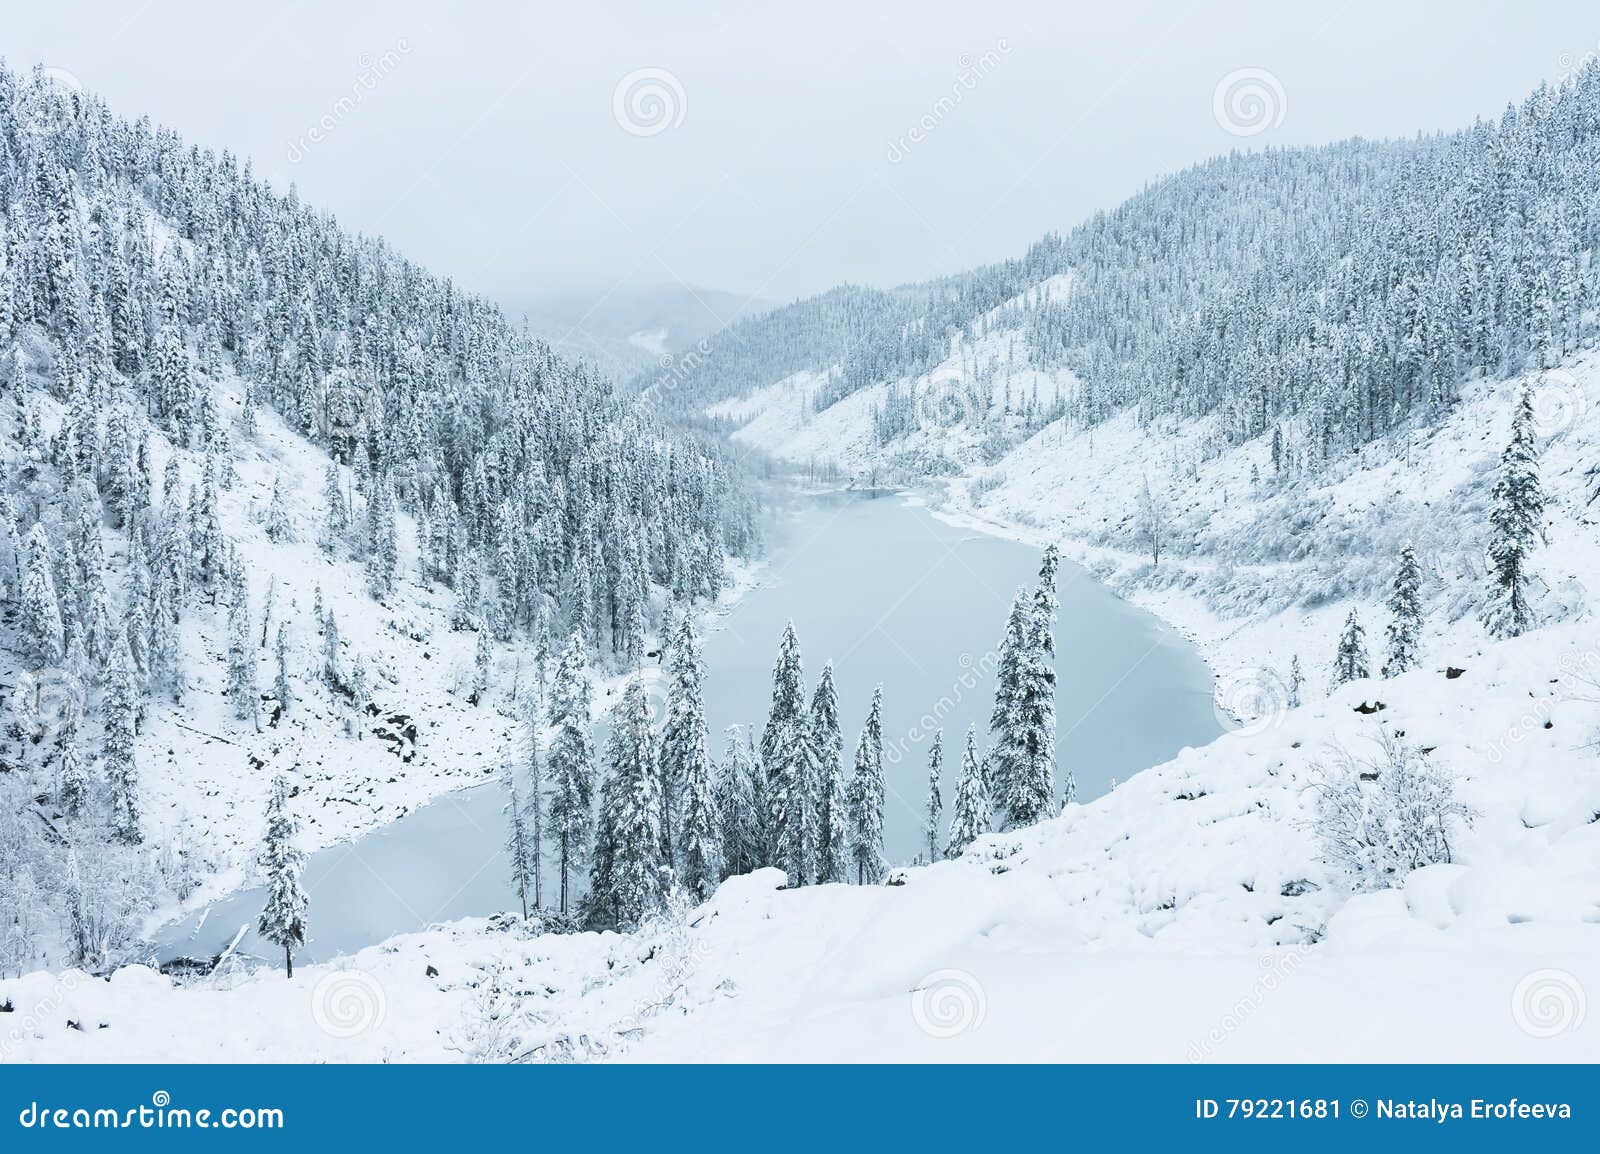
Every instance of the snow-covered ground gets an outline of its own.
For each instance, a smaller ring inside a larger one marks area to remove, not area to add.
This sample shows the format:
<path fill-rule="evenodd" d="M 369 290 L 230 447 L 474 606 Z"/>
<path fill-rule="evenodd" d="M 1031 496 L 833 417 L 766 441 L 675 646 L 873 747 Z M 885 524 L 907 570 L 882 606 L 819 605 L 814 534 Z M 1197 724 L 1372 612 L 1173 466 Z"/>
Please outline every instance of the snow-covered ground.
<path fill-rule="evenodd" d="M 1134 776 L 1105 797 L 1028 831 L 988 837 L 962 860 L 899 872 L 889 886 L 783 890 L 776 870 L 731 880 L 700 910 L 681 910 L 637 934 L 532 935 L 517 922 L 470 920 L 391 940 L 334 965 L 178 982 L 136 967 L 104 979 L 42 973 L 0 984 L 18 1017 L 0 1025 L 8 1060 L 452 1060 L 460 1058 L 699 1060 L 1600 1060 L 1600 1027 L 1586 1016 L 1586 996 L 1600 987 L 1600 779 L 1590 743 L 1600 722 L 1600 630 L 1587 623 L 1561 626 L 1467 656 L 1459 677 L 1424 668 L 1387 682 L 1359 682 Z M 1458 777 L 1458 796 L 1475 814 L 1454 845 L 1454 863 L 1418 870 L 1398 889 L 1356 894 L 1328 860 L 1311 825 L 1318 784 L 1338 745 L 1364 758 L 1383 734 L 1398 735 Z"/>

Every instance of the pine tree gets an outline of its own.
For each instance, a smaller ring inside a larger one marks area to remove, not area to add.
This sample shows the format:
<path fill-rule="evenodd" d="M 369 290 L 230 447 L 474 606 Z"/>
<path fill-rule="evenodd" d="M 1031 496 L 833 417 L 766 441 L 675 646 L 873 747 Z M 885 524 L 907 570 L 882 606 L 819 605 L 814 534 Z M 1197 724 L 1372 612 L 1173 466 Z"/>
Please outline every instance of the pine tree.
<path fill-rule="evenodd" d="M 607 776 L 603 787 L 587 910 L 589 921 L 631 930 L 663 903 L 669 870 L 662 858 L 659 785 L 648 700 L 641 678 L 631 678 L 610 718 L 611 733 L 607 745 Z"/>
<path fill-rule="evenodd" d="M 510 869 L 510 883 L 520 902 L 522 917 L 526 919 L 529 913 L 529 901 L 534 889 L 534 880 L 537 864 L 527 809 L 518 790 L 514 768 L 508 761 L 503 770 L 503 777 L 508 799 L 504 809 L 507 819 L 507 837 L 505 847 Z"/>
<path fill-rule="evenodd" d="M 1348 615 L 1342 631 L 1334 664 L 1333 683 L 1334 687 L 1353 681 L 1367 678 L 1370 674 L 1369 662 L 1364 637 L 1364 632 L 1356 611 L 1353 607 Z"/>
<path fill-rule="evenodd" d="M 766 777 L 771 861 L 785 869 L 794 885 L 804 885 L 815 879 L 819 828 L 816 806 L 818 795 L 818 763 L 812 744 L 803 683 L 803 664 L 792 622 L 786 625 L 774 671 L 772 704 L 763 734 L 762 761 Z"/>
<path fill-rule="evenodd" d="M 810 714 L 811 743 L 818 762 L 819 800 L 817 804 L 819 828 L 817 872 L 819 883 L 842 883 L 848 881 L 850 860 L 850 817 L 847 796 L 847 783 L 843 754 L 843 740 L 838 717 L 838 704 L 831 661 L 824 665 L 812 698 Z"/>
<path fill-rule="evenodd" d="M 274 684 L 274 694 L 280 716 L 287 716 L 292 710 L 294 703 L 294 694 L 289 673 L 288 658 L 289 647 L 287 623 L 281 623 L 277 631 L 274 654 L 276 669 Z"/>
<path fill-rule="evenodd" d="M 247 598 L 242 579 L 236 583 L 234 595 L 229 608 L 229 629 L 225 694 L 231 699 L 233 716 L 241 720 L 259 720 L 260 702 L 257 679 L 256 655 Z"/>
<path fill-rule="evenodd" d="M 963 758 L 962 767 L 953 804 L 953 814 L 946 856 L 953 858 L 959 857 L 976 838 L 990 831 L 992 820 L 982 765 L 977 752 L 975 726 L 969 726 Z"/>
<path fill-rule="evenodd" d="M 548 755 L 551 785 L 548 815 L 553 836 L 557 839 L 560 867 L 560 912 L 568 913 L 571 873 L 583 861 L 591 829 L 594 785 L 594 756 L 590 723 L 592 691 L 587 670 L 583 635 L 576 630 L 564 651 L 552 686 L 551 721 L 556 731 Z"/>
<path fill-rule="evenodd" d="M 1288 696 L 1288 707 L 1293 708 L 1299 708 L 1302 703 L 1302 690 L 1304 683 L 1304 677 L 1299 657 L 1297 653 L 1292 657 L 1288 684 L 1287 688 Z"/>
<path fill-rule="evenodd" d="M 883 826 L 886 785 L 884 776 L 882 746 L 882 686 L 874 690 L 869 716 L 858 743 L 855 759 L 854 775 L 850 784 L 851 836 L 852 859 L 856 868 L 857 884 L 878 884 L 888 866 L 883 855 Z"/>
<path fill-rule="evenodd" d="M 290 809 L 288 780 L 281 773 L 274 778 L 266 816 L 265 840 L 261 861 L 267 880 L 267 899 L 258 920 L 258 931 L 263 938 L 284 948 L 286 976 L 293 978 L 293 948 L 305 944 L 307 900 L 301 880 L 304 857 L 296 844 L 299 834 L 299 823 Z"/>
<path fill-rule="evenodd" d="M 1493 506 L 1490 516 L 1491 537 L 1488 552 L 1491 584 L 1481 618 L 1490 635 L 1500 639 L 1518 636 L 1531 629 L 1535 621 L 1528 597 L 1527 556 L 1541 538 L 1544 501 L 1539 475 L 1531 396 L 1525 384 L 1519 391 L 1515 405 L 1510 440 L 1502 454 L 1500 474 L 1492 493 Z"/>
<path fill-rule="evenodd" d="M 524 809 L 524 819 L 531 842 L 534 907 L 542 910 L 542 882 L 544 858 L 544 774 L 540 753 L 540 744 L 542 717 L 538 697 L 529 694 L 524 721 L 527 732 L 528 766 L 528 794 Z"/>
<path fill-rule="evenodd" d="M 1053 544 L 1045 550 L 1038 587 L 1022 611 L 1020 634 L 1015 634 L 1009 621 L 1005 646 L 1019 650 L 1014 665 L 1014 684 L 1007 694 L 996 753 L 996 766 L 999 771 L 999 803 L 1010 829 L 1034 824 L 1052 813 L 1054 793 L 1055 683 L 1053 634 L 1057 604 L 1054 584 L 1059 557 Z M 1064 800 L 1069 803 L 1075 799 L 1075 779 L 1068 771 Z M 1001 691 L 997 688 L 996 709 L 1002 705 Z"/>
<path fill-rule="evenodd" d="M 467 701 L 474 705 L 479 705 L 485 698 L 489 689 L 492 660 L 492 645 L 487 624 L 480 619 L 477 623 L 477 634 L 474 659 L 472 691 Z"/>
<path fill-rule="evenodd" d="M 1421 573 L 1414 549 L 1408 546 L 1403 549 L 1388 603 L 1391 617 L 1387 627 L 1387 653 L 1381 674 L 1386 678 L 1396 676 L 1416 666 L 1422 621 L 1420 599 Z"/>
<path fill-rule="evenodd" d="M 942 754 L 942 730 L 937 730 L 934 736 L 929 757 L 928 792 L 925 809 L 925 825 L 924 830 L 930 863 L 938 859 L 943 805 L 941 789 Z"/>
<path fill-rule="evenodd" d="M 47 666 L 58 665 L 66 655 L 66 642 L 60 605 L 53 574 L 53 554 L 42 525 L 36 523 L 30 531 L 27 540 L 28 565 L 22 592 L 22 635 L 29 638 L 40 661 Z"/>
<path fill-rule="evenodd" d="M 668 714 L 662 737 L 660 766 L 663 801 L 663 834 L 668 861 L 681 860 L 684 884 L 700 898 L 707 897 L 720 879 L 722 855 L 713 786 L 702 686 L 703 665 L 690 611 L 686 605 L 670 651 L 671 665 Z M 681 810 L 681 828 L 674 830 L 672 816 Z"/>
<path fill-rule="evenodd" d="M 1018 723 L 1018 711 L 1029 648 L 1029 602 L 1027 593 L 1020 588 L 1013 598 L 1002 638 L 997 648 L 998 655 L 994 703 L 991 712 L 989 726 L 993 741 L 989 764 L 988 781 L 995 807 L 1004 815 L 1014 787 L 1013 783 L 1021 772 L 1015 736 Z"/>
<path fill-rule="evenodd" d="M 56 737 L 56 799 L 63 812 L 70 818 L 78 818 L 88 800 L 89 788 L 88 771 L 78 741 L 76 710 L 64 710 Z"/>
<path fill-rule="evenodd" d="M 727 730 L 726 750 L 719 772 L 716 798 L 722 838 L 722 856 L 723 878 L 747 873 L 761 866 L 760 839 L 752 777 L 754 759 L 746 755 L 747 745 L 736 726 Z"/>
<path fill-rule="evenodd" d="M 75 847 L 69 844 L 66 853 L 63 899 L 67 912 L 69 954 L 74 965 L 92 964 L 99 952 L 86 907 L 81 868 Z"/>
<path fill-rule="evenodd" d="M 124 636 L 117 648 L 109 675 L 102 709 L 103 715 L 102 765 L 109 786 L 112 804 L 111 831 L 117 840 L 127 844 L 137 844 L 141 839 L 138 799 L 138 776 L 135 745 L 135 732 L 139 703 L 132 662 Z"/>
<path fill-rule="evenodd" d="M 318 542 L 325 552 L 334 552 L 339 543 L 345 539 L 350 525 L 350 516 L 339 467 L 336 463 L 330 462 L 325 473 L 322 495 L 324 517 Z"/>
<path fill-rule="evenodd" d="M 265 532 L 269 539 L 277 544 L 295 540 L 294 525 L 279 481 L 275 479 L 265 521 Z"/>

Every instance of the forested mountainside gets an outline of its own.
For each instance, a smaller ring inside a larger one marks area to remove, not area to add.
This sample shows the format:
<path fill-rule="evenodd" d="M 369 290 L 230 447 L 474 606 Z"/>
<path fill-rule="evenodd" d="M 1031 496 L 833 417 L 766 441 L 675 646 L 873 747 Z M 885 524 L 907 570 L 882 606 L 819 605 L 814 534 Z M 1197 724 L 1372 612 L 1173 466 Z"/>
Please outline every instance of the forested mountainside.
<path fill-rule="evenodd" d="M 72 958 L 103 960 L 149 904 L 184 896 L 206 873 L 238 862 L 209 836 L 255 839 L 270 774 L 292 770 L 294 792 L 334 795 L 362 819 L 323 816 L 314 840 L 329 841 L 444 789 L 447 778 L 483 771 L 491 726 L 466 706 L 501 700 L 492 680 L 502 658 L 527 687 L 575 633 L 601 671 L 636 664 L 667 603 L 717 597 L 728 557 L 756 546 L 756 507 L 719 444 L 673 430 L 585 367 L 564 361 L 493 306 L 253 177 L 248 162 L 186 144 L 171 130 L 114 116 L 101 100 L 47 71 L 0 68 L 0 574 L 5 589 L 0 674 L 12 706 L 0 744 L 0 968 L 25 965 L 53 936 L 45 908 L 70 927 Z M 395 759 L 337 755 L 329 739 L 382 727 Z M 468 673 L 457 696 L 448 663 L 464 651 Z M 419 728 L 434 728 L 432 753 L 413 754 Z"/>
<path fill-rule="evenodd" d="M 1309 464 L 1372 440 L 1413 415 L 1442 412 L 1468 377 L 1550 366 L 1594 336 L 1586 314 L 1600 290 L 1600 272 L 1589 257 L 1600 237 L 1600 67 L 1592 63 L 1557 87 L 1542 87 L 1498 118 L 1463 131 L 1392 142 L 1353 140 L 1323 147 L 1228 155 L 1160 181 L 1115 210 L 1038 243 L 1024 259 L 889 293 L 850 292 L 849 323 L 806 328 L 811 318 L 840 313 L 822 297 L 747 323 L 711 342 L 682 383 L 707 405 L 735 392 L 734 376 L 749 390 L 802 369 L 829 375 L 807 402 L 815 412 L 876 381 L 893 386 L 878 413 L 913 406 L 917 378 L 949 354 L 952 342 L 1010 328 L 1021 340 L 1005 360 L 1074 374 L 1064 411 L 1088 425 L 1136 404 L 1142 417 L 1217 415 L 1221 432 L 1234 443 L 1276 430 L 1286 455 Z M 1048 276 L 1071 274 L 1071 291 L 1038 298 L 1024 291 Z M 890 436 L 909 423 L 892 419 L 879 423 Z"/>

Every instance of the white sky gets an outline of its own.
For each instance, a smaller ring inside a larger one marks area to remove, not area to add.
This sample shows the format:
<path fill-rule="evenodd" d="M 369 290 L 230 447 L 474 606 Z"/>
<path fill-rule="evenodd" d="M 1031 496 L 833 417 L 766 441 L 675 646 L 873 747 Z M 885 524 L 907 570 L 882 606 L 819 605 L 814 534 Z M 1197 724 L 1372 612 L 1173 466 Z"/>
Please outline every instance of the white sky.
<path fill-rule="evenodd" d="M 625 2 L 577 4 L 283 2 L 243 6 L 193 2 L 2 0 L 0 51 L 14 68 L 38 62 L 68 70 L 127 116 L 147 113 L 198 143 L 231 148 L 277 182 L 297 181 L 303 197 L 472 288 L 518 302 L 548 292 L 679 281 L 782 301 L 848 280 L 886 286 L 1021 253 L 1036 237 L 1115 204 L 1150 178 L 1227 149 L 1452 128 L 1497 111 L 1600 47 L 1600 6 L 1590 3 L 1153 3 L 1131 0 L 1090 5 L 1004 0 L 814 0 L 801 4 Z M 1212 113 L 1219 79 L 1241 68 L 1269 69 L 1284 93 L 1281 124 L 1245 139 L 1228 134 Z M 643 67 L 669 70 L 682 92 L 681 121 L 652 136 L 630 135 L 613 116 L 613 94 L 622 76 Z M 343 114 L 334 107 L 387 52 L 393 68 Z M 889 147 L 926 115 L 935 128 L 892 164 Z M 934 105 L 957 88 L 964 59 L 979 76 L 945 112 Z M 305 137 L 324 115 L 334 124 L 320 144 Z"/>

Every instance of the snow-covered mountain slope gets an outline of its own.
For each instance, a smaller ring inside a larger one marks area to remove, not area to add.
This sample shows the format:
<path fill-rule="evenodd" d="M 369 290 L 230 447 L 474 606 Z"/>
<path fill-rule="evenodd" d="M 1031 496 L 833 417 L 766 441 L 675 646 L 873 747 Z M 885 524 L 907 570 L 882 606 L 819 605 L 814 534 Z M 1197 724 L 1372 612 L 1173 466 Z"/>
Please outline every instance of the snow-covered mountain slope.
<path fill-rule="evenodd" d="M 366 566 L 346 549 L 325 550 L 318 542 L 325 516 L 328 455 L 264 408 L 255 414 L 256 433 L 234 440 L 230 480 L 219 489 L 219 527 L 241 557 L 256 618 L 258 683 L 271 689 L 277 629 L 285 623 L 295 699 L 285 716 L 264 715 L 261 725 L 237 718 L 226 694 L 228 607 L 201 603 L 184 621 L 179 639 L 189 681 L 181 704 L 161 695 L 150 701 L 136 742 L 144 835 L 172 889 L 151 894 L 159 904 L 146 922 L 169 917 L 174 896 L 191 906 L 254 880 L 266 800 L 276 773 L 294 781 L 304 851 L 346 841 L 452 789 L 487 781 L 524 754 L 524 704 L 539 675 L 537 645 L 522 635 L 492 647 L 489 689 L 472 703 L 477 632 L 452 627 L 457 598 L 449 588 L 421 580 L 415 526 L 403 513 L 398 537 L 400 580 L 385 602 L 373 600 Z M 341 659 L 347 669 L 360 660 L 370 672 L 370 706 L 359 714 L 315 675 L 324 662 L 325 637 L 313 608 L 319 605 L 337 621 Z M 184 480 L 199 480 L 205 456 L 152 437 L 153 471 L 160 475 L 174 458 Z M 243 402 L 243 383 L 229 374 L 211 388 L 221 422 L 236 428 Z M 86 686 L 64 672 L 44 687 L 47 708 L 83 709 Z M 264 524 L 275 486 L 288 512 L 290 537 L 273 542 Z M 52 744 L 25 748 L 21 769 L 48 777 Z M 41 391 L 33 401 L 46 434 L 52 436 L 64 413 Z M 28 469 L 26 453 L 9 434 L 3 444 L 7 472 Z M 107 532 L 108 563 L 114 573 L 125 563 L 126 538 Z M 734 560 L 724 597 L 735 598 L 747 579 L 748 565 Z M 596 694 L 596 716 L 608 706 L 615 684 L 604 683 Z M 0 416 L 0 429 L 12 435 L 10 416 Z M 58 962 L 48 944 L 42 961 Z"/>
<path fill-rule="evenodd" d="M 710 406 L 706 414 L 731 426 L 732 440 L 778 460 L 860 477 L 873 472 L 913 477 L 947 475 L 993 459 L 1059 411 L 1079 385 L 1071 370 L 1035 367 L 1029 347 L 1015 327 L 1021 312 L 1064 300 L 1073 282 L 1066 274 L 1050 277 L 977 318 L 970 326 L 950 337 L 948 355 L 924 372 L 876 382 L 832 401 L 838 366 L 822 371 L 806 370 Z"/>
<path fill-rule="evenodd" d="M 1142 423 L 1135 409 L 1088 428 L 1058 416 L 1026 437 L 1027 413 L 1005 416 L 1007 380 L 1014 410 L 1037 394 L 1036 414 L 1077 387 L 1070 371 L 1032 369 L 1023 350 L 1007 362 L 1014 341 L 1001 309 L 979 332 L 953 342 L 952 356 L 925 375 L 861 390 L 815 412 L 809 404 L 823 377 L 805 372 L 713 407 L 711 413 L 738 426 L 732 439 L 800 467 L 831 463 L 853 478 L 917 477 L 934 486 L 941 515 L 1036 543 L 1052 541 L 1124 595 L 1197 639 L 1224 681 L 1272 682 L 1279 698 L 1297 657 L 1312 692 L 1324 689 L 1341 622 L 1352 607 L 1360 611 L 1374 652 L 1381 641 L 1385 601 L 1400 550 L 1413 545 L 1424 568 L 1424 661 L 1479 643 L 1490 494 L 1518 388 L 1529 386 L 1535 408 L 1546 510 L 1546 542 L 1534 553 L 1540 619 L 1548 623 L 1580 617 L 1591 610 L 1587 575 L 1600 571 L 1600 471 L 1600 353 L 1578 353 L 1555 368 L 1465 385 L 1460 400 L 1438 421 L 1416 421 L 1316 470 L 1275 463 L 1272 434 L 1233 444 L 1221 435 L 1216 417 Z M 893 388 L 917 398 L 916 425 L 887 444 L 874 436 L 873 415 Z M 1159 562 L 1151 561 L 1145 502 L 1158 508 L 1163 540 Z M 1227 707 L 1247 714 L 1256 706 L 1247 687 Z"/>
<path fill-rule="evenodd" d="M 1319 472 L 1274 472 L 1270 436 L 1229 447 L 1216 436 L 1210 420 L 1142 427 L 1127 413 L 1087 432 L 1052 424 L 998 462 L 948 486 L 951 513 L 1005 526 L 1017 535 L 1054 539 L 1116 589 L 1191 633 L 1201 642 L 1223 681 L 1253 669 L 1285 681 L 1297 656 L 1312 692 L 1325 687 L 1341 621 L 1353 607 L 1362 616 L 1373 652 L 1380 653 L 1386 601 L 1401 549 L 1412 545 L 1422 563 L 1424 618 L 1421 659 L 1435 666 L 1480 646 L 1486 634 L 1476 617 L 1488 583 L 1484 568 L 1490 499 L 1517 389 L 1528 385 L 1534 403 L 1545 511 L 1545 539 L 1530 562 L 1538 580 L 1536 611 L 1545 624 L 1588 617 L 1593 613 L 1592 575 L 1600 571 L 1594 462 L 1600 458 L 1600 358 L 1590 352 L 1568 360 L 1561 368 L 1468 386 L 1459 405 L 1436 425 L 1406 428 Z M 1166 538 L 1159 564 L 1152 561 L 1141 510 L 1146 484 L 1161 512 Z"/>
<path fill-rule="evenodd" d="M 704 908 L 675 910 L 635 934 L 532 935 L 516 919 L 471 920 L 392 940 L 334 965 L 178 982 L 134 966 L 103 979 L 42 973 L 0 984 L 23 1028 L 9 1046 L 15 1060 L 354 1060 L 467 1058 L 701 1060 L 1597 1060 L 1600 1038 L 1585 998 L 1600 987 L 1600 788 L 1592 745 L 1600 720 L 1600 627 L 1582 622 L 1457 654 L 1459 676 L 1428 667 L 1385 682 L 1361 681 L 1136 775 L 1102 798 L 1024 832 L 988 836 L 961 860 L 901 871 L 884 887 L 827 886 L 785 891 L 778 870 L 730 880 Z M 1320 789 L 1350 770 L 1339 750 L 1378 771 L 1385 737 L 1452 778 L 1471 818 L 1451 825 L 1453 863 L 1427 866 L 1382 892 L 1357 892 L 1313 826 Z"/>

